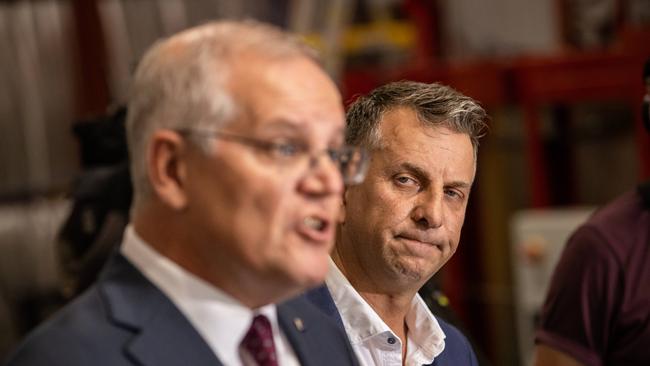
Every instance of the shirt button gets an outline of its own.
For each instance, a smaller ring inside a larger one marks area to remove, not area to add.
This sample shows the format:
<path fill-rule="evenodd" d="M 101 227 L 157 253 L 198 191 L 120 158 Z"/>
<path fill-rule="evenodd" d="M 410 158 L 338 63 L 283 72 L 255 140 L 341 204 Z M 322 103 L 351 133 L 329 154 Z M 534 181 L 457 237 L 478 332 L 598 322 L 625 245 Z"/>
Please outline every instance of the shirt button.
<path fill-rule="evenodd" d="M 391 345 L 396 343 L 396 339 L 392 337 L 389 337 L 387 340 L 388 343 L 391 344 Z"/>

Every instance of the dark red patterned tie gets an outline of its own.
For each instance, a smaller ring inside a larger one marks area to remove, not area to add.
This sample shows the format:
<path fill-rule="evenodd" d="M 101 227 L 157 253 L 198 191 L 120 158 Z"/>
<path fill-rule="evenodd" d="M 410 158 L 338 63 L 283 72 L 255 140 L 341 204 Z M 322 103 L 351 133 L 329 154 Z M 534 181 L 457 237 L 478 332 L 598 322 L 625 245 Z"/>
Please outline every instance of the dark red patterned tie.
<path fill-rule="evenodd" d="M 275 350 L 271 325 L 268 319 L 263 315 L 257 315 L 253 320 L 253 322 L 248 332 L 242 341 L 242 345 L 249 353 L 257 363 L 260 366 L 278 366 L 276 351 Z"/>

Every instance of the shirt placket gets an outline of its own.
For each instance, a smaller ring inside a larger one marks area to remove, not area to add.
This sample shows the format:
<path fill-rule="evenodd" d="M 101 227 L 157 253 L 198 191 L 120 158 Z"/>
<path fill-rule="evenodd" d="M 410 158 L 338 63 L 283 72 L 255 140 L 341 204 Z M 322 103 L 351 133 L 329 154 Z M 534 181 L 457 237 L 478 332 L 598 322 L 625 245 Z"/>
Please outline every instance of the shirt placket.
<path fill-rule="evenodd" d="M 402 366 L 402 347 L 401 342 L 398 337 L 391 332 L 385 332 L 380 335 L 378 340 L 382 343 L 380 349 L 382 349 L 382 366 Z"/>

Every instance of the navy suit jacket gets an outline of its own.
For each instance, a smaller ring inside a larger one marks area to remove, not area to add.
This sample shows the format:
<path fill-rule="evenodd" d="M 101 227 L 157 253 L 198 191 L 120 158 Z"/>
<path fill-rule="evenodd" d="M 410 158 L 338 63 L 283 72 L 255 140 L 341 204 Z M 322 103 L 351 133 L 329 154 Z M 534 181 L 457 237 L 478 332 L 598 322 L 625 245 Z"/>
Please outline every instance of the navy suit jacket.
<path fill-rule="evenodd" d="M 464 335 L 455 327 L 438 318 L 436 318 L 446 336 L 445 341 L 445 347 L 443 352 L 435 358 L 434 362 L 427 366 L 477 366 L 478 362 L 470 344 Z M 341 329 L 345 330 L 340 315 L 328 289 L 326 286 L 322 286 L 309 291 L 304 295 L 308 299 L 326 314 L 335 320 Z"/>
<path fill-rule="evenodd" d="M 109 262 L 98 282 L 77 299 L 32 333 L 9 360 L 7 365 L 59 365 L 63 366 L 88 365 L 143 365 L 154 366 L 177 365 L 222 365 L 208 345 L 184 316 L 162 292 L 149 281 L 122 255 L 117 254 Z M 277 310 L 279 324 L 302 365 L 322 366 L 341 365 L 358 365 L 353 351 L 347 340 L 347 336 L 330 320 L 303 298 L 297 298 L 278 305 Z M 299 330 L 294 319 L 302 319 L 302 325 Z"/>

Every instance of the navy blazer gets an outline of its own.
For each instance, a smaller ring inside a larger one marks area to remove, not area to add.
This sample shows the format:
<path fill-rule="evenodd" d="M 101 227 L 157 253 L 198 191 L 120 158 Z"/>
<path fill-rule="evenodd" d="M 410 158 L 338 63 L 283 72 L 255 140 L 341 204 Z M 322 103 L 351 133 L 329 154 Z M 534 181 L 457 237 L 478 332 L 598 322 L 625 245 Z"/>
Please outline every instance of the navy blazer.
<path fill-rule="evenodd" d="M 9 360 L 7 366 L 30 365 L 59 365 L 63 366 L 88 365 L 145 365 L 154 366 L 177 365 L 222 365 L 212 350 L 184 316 L 162 292 L 149 281 L 122 255 L 117 254 L 110 261 L 96 284 L 32 333 Z M 359 365 L 345 334 L 329 319 L 304 299 L 297 298 L 278 305 L 277 310 L 279 324 L 302 365 L 320 366 L 343 365 Z"/>
<path fill-rule="evenodd" d="M 470 344 L 464 335 L 455 327 L 447 323 L 440 318 L 436 318 L 446 336 L 445 341 L 445 347 L 443 352 L 435 358 L 433 363 L 426 366 L 477 366 L 478 362 L 475 354 Z M 341 329 L 345 330 L 341 317 L 328 289 L 325 285 L 306 292 L 304 296 L 331 318 L 335 320 Z"/>

